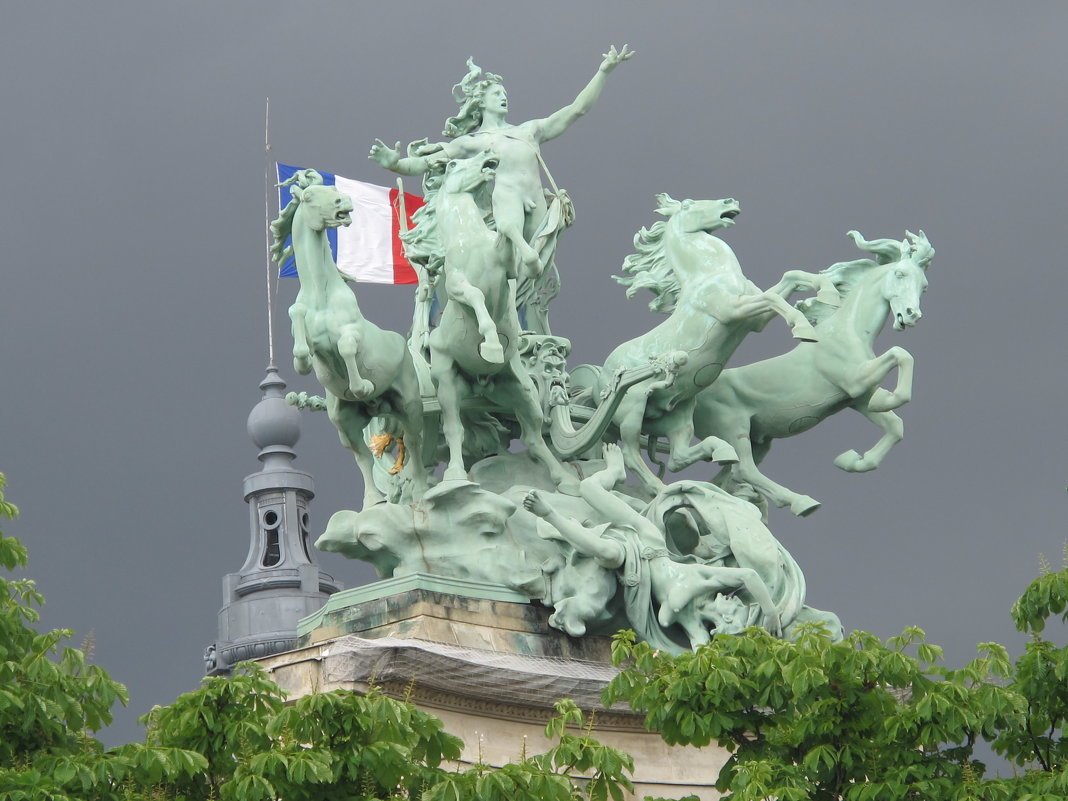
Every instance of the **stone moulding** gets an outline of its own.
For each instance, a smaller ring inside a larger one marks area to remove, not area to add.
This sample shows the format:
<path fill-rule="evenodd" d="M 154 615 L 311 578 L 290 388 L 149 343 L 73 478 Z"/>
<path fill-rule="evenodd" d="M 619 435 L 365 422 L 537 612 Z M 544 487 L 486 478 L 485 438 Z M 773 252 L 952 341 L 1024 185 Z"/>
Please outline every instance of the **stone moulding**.
<path fill-rule="evenodd" d="M 475 599 L 526 604 L 532 599 L 505 587 L 466 579 L 452 578 L 421 573 L 385 579 L 366 585 L 335 593 L 321 610 L 298 621 L 298 635 L 304 637 L 320 626 L 327 616 L 347 607 L 415 590 L 442 593 Z"/>

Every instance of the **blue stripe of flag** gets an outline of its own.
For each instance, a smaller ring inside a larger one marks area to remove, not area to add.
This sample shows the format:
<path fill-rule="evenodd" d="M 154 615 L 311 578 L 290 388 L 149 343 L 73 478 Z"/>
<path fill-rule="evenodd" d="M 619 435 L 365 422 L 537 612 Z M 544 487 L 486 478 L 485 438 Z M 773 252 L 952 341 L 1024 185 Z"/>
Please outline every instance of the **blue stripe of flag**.
<path fill-rule="evenodd" d="M 279 184 L 292 178 L 294 174 L 304 168 L 287 165 L 276 162 L 277 180 Z M 279 268 L 279 277 L 294 277 L 298 275 L 294 258 L 290 256 Z M 279 196 L 279 212 L 292 200 L 291 186 L 278 187 Z M 336 263 L 338 249 L 336 228 L 327 228 L 327 233 L 331 248 L 333 257 Z M 320 170 L 324 185 L 336 185 L 336 175 Z M 285 245 L 289 246 L 292 242 L 291 237 L 287 237 Z"/>

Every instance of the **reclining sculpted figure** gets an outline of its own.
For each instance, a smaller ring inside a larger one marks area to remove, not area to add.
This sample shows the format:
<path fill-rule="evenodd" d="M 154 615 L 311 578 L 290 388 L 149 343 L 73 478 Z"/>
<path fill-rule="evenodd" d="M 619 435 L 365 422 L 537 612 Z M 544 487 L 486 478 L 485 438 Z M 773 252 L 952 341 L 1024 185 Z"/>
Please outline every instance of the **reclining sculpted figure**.
<path fill-rule="evenodd" d="M 626 477 L 623 455 L 617 444 L 605 444 L 605 469 L 583 480 L 580 485 L 581 496 L 607 522 L 592 528 L 559 513 L 533 489 L 523 503 L 527 509 L 546 520 L 543 536 L 565 540 L 577 550 L 594 557 L 606 568 L 621 571 L 628 620 L 639 634 L 656 647 L 674 650 L 675 646 L 664 631 L 675 623 L 682 627 L 693 649 L 710 640 L 709 625 L 715 625 L 713 602 L 717 595 L 744 589 L 755 599 L 763 614 L 763 625 L 775 636 L 781 633 L 780 615 L 767 585 L 757 571 L 750 567 L 714 565 L 673 556 L 661 529 L 611 490 Z"/>

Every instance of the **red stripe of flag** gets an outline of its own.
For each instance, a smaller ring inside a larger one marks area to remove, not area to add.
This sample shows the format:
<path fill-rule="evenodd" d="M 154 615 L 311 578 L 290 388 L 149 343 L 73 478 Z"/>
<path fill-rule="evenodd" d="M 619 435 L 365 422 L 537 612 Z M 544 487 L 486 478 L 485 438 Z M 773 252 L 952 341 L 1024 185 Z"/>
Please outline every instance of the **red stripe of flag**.
<path fill-rule="evenodd" d="M 394 284 L 418 284 L 418 276 L 406 257 L 400 239 L 399 190 L 395 188 L 390 190 L 389 197 L 392 212 L 391 216 L 392 228 L 391 234 L 393 255 Z M 404 202 L 408 228 L 413 227 L 411 217 L 417 209 L 424 205 L 424 198 L 405 193 Z"/>

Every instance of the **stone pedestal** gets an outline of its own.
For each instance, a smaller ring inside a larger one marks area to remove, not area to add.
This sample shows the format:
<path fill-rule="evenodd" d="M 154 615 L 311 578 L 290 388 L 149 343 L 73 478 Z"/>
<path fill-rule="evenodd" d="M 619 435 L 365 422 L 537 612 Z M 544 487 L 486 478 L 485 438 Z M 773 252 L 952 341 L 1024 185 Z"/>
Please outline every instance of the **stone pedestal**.
<path fill-rule="evenodd" d="M 594 735 L 602 742 L 630 753 L 635 758 L 635 799 L 648 795 L 676 798 L 692 794 L 702 799 L 719 798 L 712 785 L 728 754 L 715 746 L 700 749 L 667 746 L 658 735 L 645 730 L 640 716 L 623 707 L 603 708 L 599 693 L 616 673 L 609 661 L 608 637 L 571 638 L 547 626 L 550 610 L 499 586 L 416 574 L 334 594 L 321 611 L 300 621 L 300 648 L 259 660 L 291 698 L 318 691 L 341 689 L 364 691 L 371 682 L 393 697 L 406 697 L 444 722 L 447 730 L 465 741 L 464 762 L 498 765 L 548 749 L 543 730 L 557 700 L 569 697 L 594 718 Z"/>

